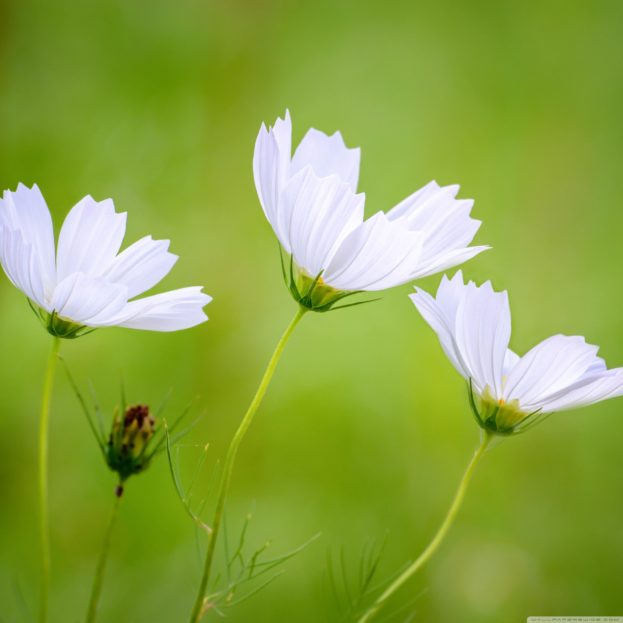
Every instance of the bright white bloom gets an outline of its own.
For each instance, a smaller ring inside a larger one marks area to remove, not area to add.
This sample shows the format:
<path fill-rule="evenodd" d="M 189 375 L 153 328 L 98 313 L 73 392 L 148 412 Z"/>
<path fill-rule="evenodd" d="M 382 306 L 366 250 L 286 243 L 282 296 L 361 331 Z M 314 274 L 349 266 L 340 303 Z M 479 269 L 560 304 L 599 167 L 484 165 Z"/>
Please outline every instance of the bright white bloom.
<path fill-rule="evenodd" d="M 255 146 L 254 161 L 254 178 L 261 205 L 280 242 L 300 271 L 312 280 L 321 274 L 321 284 L 338 291 L 372 291 L 386 289 L 457 265 L 473 257 L 488 247 L 468 247 L 481 223 L 471 218 L 472 200 L 457 200 L 458 186 L 441 187 L 433 181 L 408 197 L 388 212 L 379 212 L 364 222 L 364 195 L 356 192 L 359 172 L 360 150 L 347 148 L 339 132 L 329 136 L 315 129 L 309 130 L 292 156 L 291 151 L 291 119 L 286 111 L 285 120 L 278 119 L 272 128 L 261 127 Z"/>
<path fill-rule="evenodd" d="M 35 184 L 32 189 L 20 184 L 15 192 L 5 191 L 0 203 L 0 261 L 7 276 L 39 309 L 39 313 L 51 332 L 62 337 L 76 337 L 82 327 L 118 326 L 159 331 L 173 331 L 191 327 L 208 319 L 202 308 L 212 299 L 197 287 L 188 287 L 134 300 L 130 300 L 155 286 L 171 269 L 178 257 L 168 252 L 169 241 L 144 237 L 119 253 L 126 227 L 126 213 L 116 213 L 111 199 L 97 202 L 89 196 L 81 200 L 68 214 L 61 229 L 56 250 L 51 216 L 41 192 Z"/>
<path fill-rule="evenodd" d="M 435 298 L 418 288 L 410 297 L 424 318 L 438 335 L 443 350 L 460 374 L 471 381 L 473 392 L 479 396 L 481 403 L 480 419 L 482 424 L 496 432 L 508 433 L 525 423 L 527 417 L 586 405 L 623 394 L 623 368 L 608 370 L 603 359 L 597 356 L 598 347 L 586 343 L 584 337 L 576 336 L 554 335 L 538 344 L 521 358 L 508 348 L 511 332 L 511 319 L 507 292 L 495 292 L 489 281 L 478 288 L 472 281 L 465 285 L 460 270 L 450 281 L 444 275 Z"/>

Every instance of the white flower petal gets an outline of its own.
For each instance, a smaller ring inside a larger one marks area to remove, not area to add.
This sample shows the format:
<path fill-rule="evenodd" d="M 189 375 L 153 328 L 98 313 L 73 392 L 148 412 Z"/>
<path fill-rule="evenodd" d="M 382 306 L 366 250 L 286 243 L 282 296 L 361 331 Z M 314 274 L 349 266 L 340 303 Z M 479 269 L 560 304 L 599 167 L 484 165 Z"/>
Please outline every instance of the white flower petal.
<path fill-rule="evenodd" d="M 298 146 L 291 163 L 291 176 L 311 165 L 316 174 L 320 177 L 336 175 L 344 182 L 350 185 L 352 191 L 356 192 L 359 173 L 360 157 L 360 148 L 348 149 L 339 131 L 330 136 L 318 130 L 310 128 Z"/>
<path fill-rule="evenodd" d="M 126 213 L 115 213 L 113 201 L 109 199 L 97 203 L 92 197 L 87 196 L 74 206 L 65 219 L 59 237 L 57 255 L 57 277 L 59 283 L 73 273 L 80 272 L 94 276 L 104 274 L 117 255 L 125 233 Z"/>
<path fill-rule="evenodd" d="M 319 178 L 311 168 L 307 167 L 292 178 L 284 190 L 281 200 L 281 207 L 289 216 L 285 235 L 296 263 L 307 271 L 310 276 L 316 277 L 322 269 L 326 269 L 338 246 L 350 232 L 363 222 L 365 196 L 354 194 L 350 186 L 335 176 Z"/>
<path fill-rule="evenodd" d="M 50 293 L 55 284 L 55 258 L 53 224 L 49 210 L 37 184 L 30 189 L 20 183 L 15 192 L 5 191 L 3 197 L 0 201 L 0 225 L 12 230 L 20 232 L 24 244 L 29 245 L 32 250 L 33 270 L 38 271 L 46 292 Z"/>
<path fill-rule="evenodd" d="M 508 349 L 504 358 L 503 373 L 504 377 L 507 378 L 511 370 L 516 366 L 520 359 L 520 356 L 510 349 Z"/>
<path fill-rule="evenodd" d="M 489 281 L 478 288 L 471 282 L 465 286 L 462 275 L 459 270 L 450 281 L 444 276 L 441 282 L 435 299 L 423 291 L 418 289 L 416 294 L 410 297 L 424 318 L 438 335 L 442 348 L 460 374 L 465 378 L 471 378 L 476 392 L 482 393 L 487 386 L 495 396 L 501 396 L 504 368 L 513 361 L 514 353 L 507 348 L 510 337 L 511 323 L 507 292 L 494 292 Z"/>
<path fill-rule="evenodd" d="M 435 217 L 439 205 L 451 202 L 457 194 L 460 187 L 456 185 L 444 187 L 440 187 L 435 181 L 431 181 L 425 186 L 410 195 L 404 199 L 387 213 L 388 219 L 393 220 L 405 219 L 409 229 L 425 229 L 430 219 Z"/>
<path fill-rule="evenodd" d="M 125 307 L 116 317 L 111 319 L 110 324 L 130 328 L 165 332 L 181 330 L 195 326 L 208 319 L 202 308 L 211 301 L 211 297 L 201 292 L 201 287 L 187 287 L 159 294 L 127 303 Z"/>
<path fill-rule="evenodd" d="M 459 200 L 455 198 L 459 190 L 459 185 L 441 187 L 433 181 L 395 206 L 388 214 L 388 219 L 403 222 L 410 229 L 424 232 L 425 236 L 421 264 L 411 277 L 418 278 L 440 272 L 470 259 L 488 247 L 465 248 L 470 244 L 479 228 L 481 222 L 470 217 L 470 213 L 473 206 L 473 200 Z"/>
<path fill-rule="evenodd" d="M 179 257 L 167 251 L 170 243 L 166 240 L 153 240 L 151 236 L 146 236 L 131 245 L 117 256 L 103 276 L 109 281 L 126 285 L 128 292 L 128 298 L 132 298 L 150 289 L 162 280 L 170 271 Z"/>
<path fill-rule="evenodd" d="M 262 125 L 256 141 L 253 162 L 254 179 L 259 199 L 267 219 L 287 252 L 291 252 L 287 240 L 283 234 L 283 222 L 284 216 L 280 210 L 280 195 L 289 177 L 291 152 L 291 122 L 289 112 L 286 110 L 285 119 L 277 119 L 274 127 L 269 129 Z"/>
<path fill-rule="evenodd" d="M 577 408 L 615 397 L 623 395 L 623 367 L 614 369 L 602 371 L 596 374 L 589 374 L 576 383 L 545 399 L 541 404 L 541 410 L 546 413 L 566 409 Z"/>
<path fill-rule="evenodd" d="M 408 281 L 413 268 L 417 263 L 421 254 L 423 238 L 421 233 L 407 230 L 401 224 L 389 221 L 384 213 L 379 212 L 354 229 L 341 243 L 323 275 L 325 282 L 335 288 L 342 290 L 357 290 L 376 291 L 399 285 Z"/>
<path fill-rule="evenodd" d="M 435 219 L 431 219 L 423 230 L 426 234 L 425 249 L 426 257 L 432 259 L 451 250 L 467 247 L 471 243 L 481 224 L 481 221 L 471 218 L 470 213 L 473 206 L 473 200 L 455 201 L 444 209 L 440 207 Z"/>
<path fill-rule="evenodd" d="M 106 320 L 119 312 L 127 302 L 127 289 L 124 285 L 112 283 L 101 277 L 88 276 L 83 273 L 73 273 L 58 284 L 54 292 L 51 308 L 61 317 L 79 324 L 90 326 L 102 326 L 106 324 Z"/>
<path fill-rule="evenodd" d="M 0 226 L 0 261 L 5 272 L 10 281 L 30 299 L 42 308 L 47 309 L 44 285 L 38 259 L 35 255 L 32 245 L 25 242 L 19 230 L 11 230 L 4 226 Z"/>
<path fill-rule="evenodd" d="M 598 347 L 586 343 L 584 337 L 576 336 L 555 335 L 541 342 L 524 355 L 510 372 L 504 391 L 506 400 L 518 399 L 523 410 L 537 410 L 544 399 L 574 384 L 595 364 Z"/>
<path fill-rule="evenodd" d="M 465 287 L 465 294 L 459 304 L 456 314 L 456 332 L 455 337 L 459 353 L 477 389 L 482 392 L 488 386 L 496 399 L 502 397 L 502 388 L 504 364 L 507 354 L 511 330 L 511 319 L 507 292 L 494 292 L 489 281 L 478 288 L 471 282 Z"/>
<path fill-rule="evenodd" d="M 424 319 L 437 334 L 443 350 L 457 371 L 465 378 L 469 378 L 470 372 L 464 363 L 455 341 L 456 313 L 465 292 L 462 276 L 460 271 L 450 280 L 444 275 L 435 298 L 423 290 L 416 287 L 416 293 L 409 296 Z"/>
<path fill-rule="evenodd" d="M 440 254 L 431 261 L 424 261 L 414 270 L 409 279 L 418 279 L 435 274 L 464 263 L 482 252 L 491 248 L 488 246 L 475 246 L 455 250 Z"/>
<path fill-rule="evenodd" d="M 452 333 L 454 333 L 458 308 L 467 291 L 464 283 L 462 271 L 458 270 L 450 280 L 445 274 L 442 278 L 436 294 L 436 300 L 443 313 L 447 320 L 448 326 L 452 326 Z"/>

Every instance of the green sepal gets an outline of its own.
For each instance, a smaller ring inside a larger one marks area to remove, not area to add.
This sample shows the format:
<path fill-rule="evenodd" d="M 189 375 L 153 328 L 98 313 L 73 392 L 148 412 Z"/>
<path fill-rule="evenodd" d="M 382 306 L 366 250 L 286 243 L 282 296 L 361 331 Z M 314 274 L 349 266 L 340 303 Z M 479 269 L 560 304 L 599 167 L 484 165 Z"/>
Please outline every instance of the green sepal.
<path fill-rule="evenodd" d="M 528 413 L 520 409 L 518 400 L 503 402 L 497 401 L 493 398 L 488 387 L 484 390 L 483 394 L 476 397 L 473 387 L 472 379 L 468 378 L 468 393 L 469 403 L 473 414 L 479 426 L 484 430 L 495 435 L 508 436 L 525 432 L 545 418 L 540 409 Z"/>
<path fill-rule="evenodd" d="M 27 299 L 29 305 L 46 330 L 53 336 L 64 339 L 75 339 L 83 336 L 96 330 L 92 327 L 88 327 L 64 318 L 58 315 L 56 311 L 48 312 L 37 306 L 29 299 Z"/>
<path fill-rule="evenodd" d="M 335 307 L 336 303 L 348 297 L 362 293 L 364 291 L 345 291 L 336 289 L 325 283 L 322 278 L 323 271 L 312 277 L 294 263 L 292 254 L 289 259 L 289 266 L 287 272 L 283 257 L 283 253 L 280 248 L 281 267 L 285 283 L 295 301 L 308 310 L 322 313 L 366 303 L 373 301 L 363 301 Z"/>
<path fill-rule="evenodd" d="M 50 334 L 57 337 L 65 339 L 76 339 L 94 331 L 95 328 L 84 326 L 67 319 L 63 318 L 54 311 L 48 315 L 45 327 Z"/>

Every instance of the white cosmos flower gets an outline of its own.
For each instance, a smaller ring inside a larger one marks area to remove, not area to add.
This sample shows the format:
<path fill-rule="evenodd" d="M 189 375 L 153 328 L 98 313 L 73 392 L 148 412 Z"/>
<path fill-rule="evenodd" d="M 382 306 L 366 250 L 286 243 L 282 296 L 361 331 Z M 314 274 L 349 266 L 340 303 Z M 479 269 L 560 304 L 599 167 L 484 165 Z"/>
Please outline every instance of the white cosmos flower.
<path fill-rule="evenodd" d="M 347 148 L 339 131 L 330 136 L 311 128 L 291 156 L 291 120 L 287 111 L 284 120 L 280 119 L 269 129 L 262 125 L 256 143 L 253 163 L 255 184 L 262 207 L 280 242 L 300 271 L 312 280 L 321 274 L 321 283 L 337 291 L 372 291 L 386 289 L 457 265 L 473 257 L 488 247 L 468 247 L 481 222 L 470 218 L 473 200 L 457 200 L 458 186 L 441 187 L 433 181 L 405 199 L 388 212 L 379 212 L 364 221 L 364 194 L 357 194 L 360 150 Z"/>
<path fill-rule="evenodd" d="M 171 269 L 178 257 L 168 252 L 169 241 L 144 237 L 119 253 L 126 227 L 126 213 L 116 213 L 111 199 L 97 202 L 89 196 L 78 202 L 68 214 L 61 229 L 56 250 L 51 215 L 37 185 L 30 188 L 20 184 L 15 192 L 5 191 L 0 203 L 0 261 L 7 276 L 39 309 L 51 332 L 64 337 L 75 337 L 81 327 L 118 326 L 159 331 L 172 331 L 189 328 L 208 319 L 202 308 L 212 299 L 197 287 L 189 287 L 150 296 L 136 300 L 130 300 L 155 286 Z"/>
<path fill-rule="evenodd" d="M 463 377 L 471 381 L 473 391 L 481 400 L 481 418 L 486 428 L 505 433 L 512 432 L 532 414 L 542 414 L 583 406 L 623 394 L 623 368 L 607 369 L 604 360 L 597 356 L 598 347 L 589 344 L 580 336 L 555 335 L 544 340 L 521 357 L 508 348 L 511 332 L 511 318 L 507 292 L 495 292 L 489 281 L 478 288 L 472 281 L 465 285 L 460 271 L 450 280 L 444 275 L 435 298 L 418 288 L 410 297 L 421 314 L 438 335 L 442 348 L 454 366 Z"/>

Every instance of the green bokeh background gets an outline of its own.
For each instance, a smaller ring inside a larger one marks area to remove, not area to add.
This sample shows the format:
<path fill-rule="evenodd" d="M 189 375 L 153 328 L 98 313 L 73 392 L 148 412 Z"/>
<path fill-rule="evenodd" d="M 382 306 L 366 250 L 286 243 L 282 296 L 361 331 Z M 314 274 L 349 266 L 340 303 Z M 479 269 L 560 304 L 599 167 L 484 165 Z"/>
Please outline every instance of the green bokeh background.
<path fill-rule="evenodd" d="M 202 283 L 214 298 L 206 325 L 173 335 L 110 328 L 63 345 L 63 355 L 83 387 L 90 378 L 107 413 L 116 405 L 121 374 L 132 400 L 157 404 L 169 386 L 175 390 L 167 412 L 172 417 L 195 395 L 200 422 L 179 448 L 181 479 L 188 483 L 203 444 L 210 443 L 208 464 L 199 481 L 198 498 L 251 397 L 274 343 L 296 309 L 281 281 L 276 240 L 256 200 L 250 163 L 258 125 L 291 109 L 296 142 L 311 125 L 328 132 L 340 129 L 349 145 L 362 147 L 361 189 L 367 193 L 367 214 L 388 208 L 429 180 L 462 184 L 461 196 L 476 198 L 474 215 L 484 221 L 476 242 L 495 247 L 463 267 L 467 276 L 510 291 L 514 322 L 512 347 L 520 353 L 554 332 L 585 334 L 612 366 L 623 365 L 620 178 L 623 137 L 623 4 L 617 2 L 535 1 L 342 2 L 101 0 L 92 2 L 5 0 L 0 5 L 0 185 L 12 189 L 18 182 L 39 183 L 58 223 L 81 196 L 113 197 L 118 210 L 129 212 L 127 243 L 147 234 L 169 239 L 180 260 L 161 289 Z M 408 299 L 409 285 L 384 293 L 382 301 L 347 311 L 306 317 L 290 344 L 239 457 L 228 512 L 232 539 L 247 512 L 252 512 L 249 545 L 271 540 L 274 555 L 290 550 L 320 531 L 323 535 L 290 563 L 277 581 L 226 616 L 236 622 L 336 620 L 323 580 L 327 550 L 337 557 L 341 548 L 353 577 L 366 539 L 388 539 L 379 574 L 384 578 L 423 548 L 444 513 L 478 436 L 465 399 L 465 387 Z M 436 558 L 392 603 L 394 609 L 414 601 L 415 621 L 477 623 L 524 621 L 529 614 L 622 614 L 623 400 L 556 415 L 527 435 L 503 443 L 484 458 L 457 523 Z M 0 441 L 0 621 L 23 621 L 18 592 L 32 611 L 37 604 L 36 436 L 42 374 L 50 342 L 19 293 L 3 278 L 0 288 L 1 398 Z M 164 459 L 129 484 L 115 538 L 102 601 L 100 622 L 177 622 L 187 618 L 200 573 L 195 530 L 177 498 Z M 81 621 L 114 487 L 64 375 L 59 372 L 51 421 L 51 515 L 53 530 L 53 622 Z M 420 283 L 433 290 L 439 275 Z"/>

